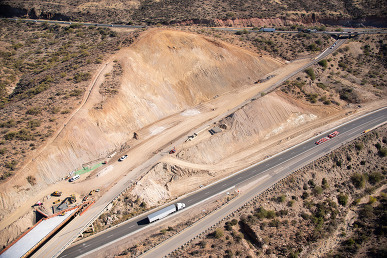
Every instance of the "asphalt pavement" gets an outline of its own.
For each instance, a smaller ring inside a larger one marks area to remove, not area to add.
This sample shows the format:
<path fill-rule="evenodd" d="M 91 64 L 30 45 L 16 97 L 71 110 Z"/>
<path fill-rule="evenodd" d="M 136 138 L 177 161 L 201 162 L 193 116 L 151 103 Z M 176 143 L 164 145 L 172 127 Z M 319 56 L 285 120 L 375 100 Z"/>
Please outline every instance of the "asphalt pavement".
<path fill-rule="evenodd" d="M 324 154 L 329 152 L 350 140 L 361 135 L 363 131 L 378 125 L 387 121 L 387 108 L 378 111 L 359 118 L 353 121 L 336 128 L 332 128 L 332 130 L 302 143 L 288 150 L 270 158 L 252 167 L 225 179 L 217 183 L 204 188 L 198 192 L 177 201 L 186 203 L 186 209 L 198 203 L 231 187 L 237 187 L 253 180 L 269 170 L 274 170 L 279 180 L 282 178 L 281 173 L 289 173 L 303 165 L 305 165 Z M 59 257 L 74 257 L 93 252 L 105 246 L 115 242 L 149 225 L 146 216 L 140 216 L 138 219 L 92 238 L 89 240 L 65 250 Z M 339 135 L 325 143 L 316 146 L 315 142 L 323 137 L 327 136 L 330 132 L 335 130 L 339 131 Z M 297 158 L 307 153 L 312 153 L 312 155 L 303 156 L 301 160 Z M 272 185 L 266 185 L 267 188 Z"/>

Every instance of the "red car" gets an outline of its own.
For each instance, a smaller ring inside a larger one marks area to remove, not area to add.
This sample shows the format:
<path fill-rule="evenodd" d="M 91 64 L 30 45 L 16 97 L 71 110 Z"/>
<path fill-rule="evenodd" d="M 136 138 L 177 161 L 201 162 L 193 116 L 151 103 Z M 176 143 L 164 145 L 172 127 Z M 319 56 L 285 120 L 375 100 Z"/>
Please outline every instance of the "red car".
<path fill-rule="evenodd" d="M 333 138 L 339 134 L 339 132 L 337 131 L 335 131 L 328 135 L 329 138 Z"/>
<path fill-rule="evenodd" d="M 331 138 L 325 137 L 321 139 L 315 142 L 317 143 L 314 143 L 318 145 L 325 142 L 329 140 Z"/>

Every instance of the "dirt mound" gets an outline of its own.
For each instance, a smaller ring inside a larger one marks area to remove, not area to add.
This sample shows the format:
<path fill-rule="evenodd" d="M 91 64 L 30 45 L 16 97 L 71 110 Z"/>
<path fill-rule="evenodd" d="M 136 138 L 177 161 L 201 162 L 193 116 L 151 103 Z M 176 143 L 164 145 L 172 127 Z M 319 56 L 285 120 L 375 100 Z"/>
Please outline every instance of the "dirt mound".
<path fill-rule="evenodd" d="M 179 158 L 195 163 L 214 164 L 254 144 L 258 144 L 271 137 L 304 124 L 316 119 L 318 114 L 313 113 L 317 111 L 295 102 L 280 93 L 273 93 L 257 100 L 246 106 L 219 122 L 220 126 L 226 128 L 221 134 L 217 134 L 204 141 L 202 141 L 178 153 Z"/>
<path fill-rule="evenodd" d="M 159 202 L 163 202 L 167 199 L 176 197 L 193 190 L 199 189 L 200 185 L 204 185 L 226 176 L 231 172 L 247 166 L 251 160 L 255 163 L 258 157 L 268 155 L 264 147 L 273 143 L 273 138 L 282 139 L 289 137 L 287 133 L 292 131 L 296 134 L 304 127 L 336 112 L 334 107 L 325 107 L 322 111 L 321 107 L 309 105 L 291 98 L 279 91 L 267 95 L 250 103 L 218 122 L 217 126 L 221 128 L 221 132 L 211 134 L 209 131 L 212 127 L 200 133 L 193 141 L 188 141 L 181 146 L 177 146 L 178 152 L 176 156 L 167 156 L 163 158 L 163 165 L 159 164 L 150 170 L 141 180 L 132 193 L 151 205 L 155 205 Z"/>
<path fill-rule="evenodd" d="M 121 50 L 102 66 L 92 81 L 91 93 L 86 103 L 65 126 L 59 135 L 38 155 L 32 161 L 5 184 L 0 186 L 1 200 L 0 219 L 22 204 L 32 196 L 44 196 L 42 189 L 48 190 L 47 186 L 57 182 L 74 170 L 79 169 L 85 164 L 104 159 L 111 153 L 125 147 L 126 142 L 132 138 L 134 131 L 197 104 L 211 99 L 215 96 L 241 87 L 252 82 L 283 64 L 268 57 L 262 57 L 231 45 L 198 35 L 175 31 L 154 29 L 144 32 L 133 46 Z M 108 75 L 120 75 L 120 86 L 116 87 L 117 80 L 111 80 L 116 86 L 104 85 L 102 91 L 99 87 L 104 81 L 108 81 Z M 28 174 L 36 178 L 33 185 L 26 182 Z M 107 89 L 114 89 L 115 94 L 101 95 Z M 114 71 L 119 66 L 120 72 Z"/>

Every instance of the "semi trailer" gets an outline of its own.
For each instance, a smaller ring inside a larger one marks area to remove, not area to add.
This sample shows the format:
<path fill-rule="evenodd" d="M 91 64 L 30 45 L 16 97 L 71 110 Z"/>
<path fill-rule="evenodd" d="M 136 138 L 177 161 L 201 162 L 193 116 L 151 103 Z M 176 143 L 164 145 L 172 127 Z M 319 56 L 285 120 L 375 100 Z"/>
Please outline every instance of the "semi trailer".
<path fill-rule="evenodd" d="M 177 203 L 168 206 L 164 208 L 149 215 L 148 216 L 149 223 L 159 220 L 171 214 L 184 208 L 185 208 L 185 204 L 183 203 Z"/>

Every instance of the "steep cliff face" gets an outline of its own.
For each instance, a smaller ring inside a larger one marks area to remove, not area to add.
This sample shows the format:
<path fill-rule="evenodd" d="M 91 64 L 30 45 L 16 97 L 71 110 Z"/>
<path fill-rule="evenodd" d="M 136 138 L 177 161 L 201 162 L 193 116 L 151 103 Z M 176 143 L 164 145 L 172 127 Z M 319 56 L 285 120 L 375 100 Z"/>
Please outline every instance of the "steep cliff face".
<path fill-rule="evenodd" d="M 104 158 L 110 153 L 118 149 L 133 137 L 133 132 L 168 116 L 211 99 L 216 95 L 240 88 L 254 81 L 283 64 L 268 57 L 261 57 L 255 54 L 230 45 L 197 35 L 169 30 L 147 30 L 132 47 L 121 50 L 103 65 L 94 78 L 91 93 L 86 103 L 65 126 L 59 135 L 37 156 L 12 178 L 7 183 L 0 186 L 1 200 L 1 215 L 3 216 L 23 202 L 30 195 L 36 194 L 49 185 L 59 180 L 73 170 L 81 168 L 83 164 Z M 115 64 L 119 64 L 122 69 L 118 93 L 109 96 L 101 95 L 99 86 L 114 72 Z M 36 185 L 27 185 L 25 177 L 33 174 L 36 178 Z"/>

